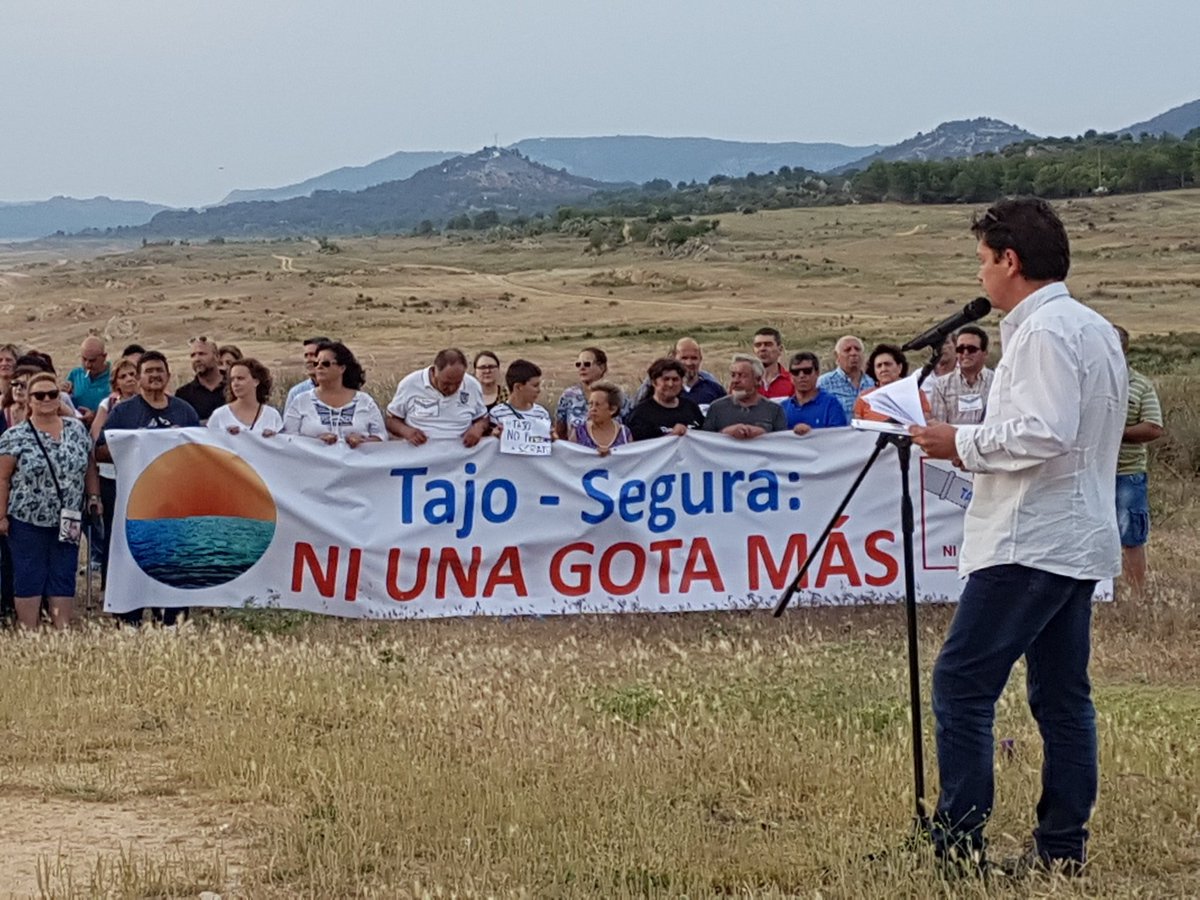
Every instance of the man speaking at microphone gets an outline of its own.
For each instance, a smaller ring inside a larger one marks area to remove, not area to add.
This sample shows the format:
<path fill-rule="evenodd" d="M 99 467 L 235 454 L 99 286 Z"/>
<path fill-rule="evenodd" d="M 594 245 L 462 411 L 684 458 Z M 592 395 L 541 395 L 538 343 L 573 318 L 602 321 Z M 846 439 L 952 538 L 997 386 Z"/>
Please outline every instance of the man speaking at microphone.
<path fill-rule="evenodd" d="M 1042 793 L 1038 805 L 1032 864 L 1077 873 L 1086 861 L 1087 824 L 1098 789 L 1097 738 L 1088 671 L 1092 598 L 1097 581 L 1120 573 L 1120 543 L 1114 514 L 1114 472 L 1126 411 L 1127 379 L 1121 350 L 1112 324 L 1071 297 L 1064 282 L 1071 258 L 1065 228 L 1048 203 L 1034 198 L 1000 201 L 974 222 L 980 280 L 994 306 L 1007 313 L 1000 326 L 1003 350 L 984 419 L 979 425 L 912 427 L 913 440 L 931 457 L 949 460 L 975 475 L 973 496 L 966 513 L 959 571 L 968 578 L 932 675 L 940 787 L 932 834 L 939 858 L 982 870 L 986 864 L 984 826 L 994 807 L 993 732 L 995 705 L 1017 660 L 1026 657 L 1028 701 L 1043 738 Z"/>

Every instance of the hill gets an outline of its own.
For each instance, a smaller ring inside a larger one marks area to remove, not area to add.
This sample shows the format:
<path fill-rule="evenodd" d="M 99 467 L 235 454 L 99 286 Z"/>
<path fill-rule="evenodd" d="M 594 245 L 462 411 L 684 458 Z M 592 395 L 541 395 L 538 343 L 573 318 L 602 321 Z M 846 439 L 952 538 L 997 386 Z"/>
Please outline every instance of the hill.
<path fill-rule="evenodd" d="M 691 137 L 606 136 L 571 138 L 533 138 L 520 141 L 511 146 L 531 159 L 576 175 L 605 181 L 642 183 L 663 178 L 672 182 L 705 182 L 715 175 L 740 177 L 752 172 L 760 174 L 785 166 L 823 172 L 879 150 L 878 145 L 856 147 L 832 143 L 755 143 Z"/>
<path fill-rule="evenodd" d="M 998 151 L 1011 144 L 1036 138 L 1033 134 L 1018 127 L 992 118 L 981 117 L 971 120 L 956 120 L 943 123 L 927 134 L 920 132 L 915 136 L 837 168 L 834 172 L 843 173 L 854 169 L 863 170 L 874 162 L 921 161 L 971 157 L 982 153 Z"/>
<path fill-rule="evenodd" d="M 316 191 L 358 191 L 386 182 L 406 179 L 423 169 L 459 155 L 462 151 L 400 151 L 363 166 L 349 166 L 336 169 L 300 182 L 275 188 L 236 190 L 230 192 L 218 205 L 240 202 L 283 200 L 310 195 Z"/>
<path fill-rule="evenodd" d="M 452 216 L 492 209 L 508 217 L 549 211 L 565 204 L 581 202 L 608 185 L 550 169 L 511 150 L 486 148 L 476 153 L 451 159 L 419 171 L 408 179 L 388 182 L 355 192 L 316 191 L 312 196 L 278 201 L 239 202 L 200 210 L 159 212 L 148 224 L 125 232 L 132 236 L 183 238 L 226 236 L 281 236 L 307 234 L 333 234 L 394 233 L 410 230 L 426 220 L 437 226 Z"/>
<path fill-rule="evenodd" d="M 1117 134 L 1129 134 L 1137 138 L 1144 133 L 1156 136 L 1166 134 L 1182 137 L 1192 130 L 1200 127 L 1200 98 L 1188 103 L 1175 107 L 1148 120 L 1134 124 L 1119 130 Z"/>
<path fill-rule="evenodd" d="M 47 200 L 15 203 L 0 202 L 0 240 L 29 240 L 61 232 L 72 233 L 89 229 L 104 229 L 112 227 L 137 225 L 147 222 L 156 214 L 170 208 L 164 205 L 137 201 L 115 200 L 103 196 L 86 199 L 57 196 Z"/>

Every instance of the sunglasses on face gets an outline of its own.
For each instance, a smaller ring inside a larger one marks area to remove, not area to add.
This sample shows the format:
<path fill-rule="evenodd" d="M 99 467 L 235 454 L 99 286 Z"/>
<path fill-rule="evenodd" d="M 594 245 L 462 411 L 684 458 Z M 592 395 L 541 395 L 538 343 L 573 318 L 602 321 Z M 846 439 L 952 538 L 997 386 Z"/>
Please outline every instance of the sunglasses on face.
<path fill-rule="evenodd" d="M 11 386 L 15 390 L 19 389 L 22 390 L 26 389 L 28 383 L 21 381 L 14 381 Z"/>
<path fill-rule="evenodd" d="M 339 365 L 336 361 L 332 360 L 324 359 L 326 360 L 319 360 L 315 362 L 315 366 L 322 368 L 328 368 L 334 366 Z"/>
<path fill-rule="evenodd" d="M 981 347 L 966 345 L 960 345 L 955 347 L 956 354 L 972 354 L 982 351 Z"/>
<path fill-rule="evenodd" d="M 39 401 L 56 400 L 59 398 L 60 392 L 56 389 L 51 390 L 41 391 L 33 391 L 30 395 L 33 399 Z"/>
<path fill-rule="evenodd" d="M 796 367 L 789 370 L 792 376 L 810 375 L 816 372 L 816 369 L 812 367 Z"/>
<path fill-rule="evenodd" d="M 595 364 L 590 361 L 577 361 L 574 366 L 578 369 L 583 368 L 587 368 L 591 367 Z"/>

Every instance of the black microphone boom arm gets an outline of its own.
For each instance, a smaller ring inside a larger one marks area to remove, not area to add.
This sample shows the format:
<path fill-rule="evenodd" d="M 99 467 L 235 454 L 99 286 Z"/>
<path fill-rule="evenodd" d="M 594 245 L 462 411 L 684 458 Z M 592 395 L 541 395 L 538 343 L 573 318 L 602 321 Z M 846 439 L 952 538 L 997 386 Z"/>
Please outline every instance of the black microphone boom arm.
<path fill-rule="evenodd" d="M 961 310 L 902 346 L 902 351 L 906 352 L 927 347 L 940 348 L 946 337 L 963 326 L 982 318 L 990 312 L 992 306 L 986 297 L 977 297 Z"/>

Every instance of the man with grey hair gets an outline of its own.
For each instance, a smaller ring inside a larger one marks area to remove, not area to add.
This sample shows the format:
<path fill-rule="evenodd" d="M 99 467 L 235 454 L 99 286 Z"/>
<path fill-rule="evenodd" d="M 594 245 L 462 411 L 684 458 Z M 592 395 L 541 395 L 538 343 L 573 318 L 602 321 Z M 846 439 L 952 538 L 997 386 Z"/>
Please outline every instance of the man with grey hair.
<path fill-rule="evenodd" d="M 762 396 L 758 389 L 765 369 L 758 358 L 750 354 L 738 353 L 733 356 L 730 368 L 730 391 L 728 395 L 715 400 L 709 408 L 704 421 L 703 430 L 713 432 L 719 432 L 738 439 L 750 439 L 767 433 L 787 430 L 787 419 L 781 405 Z"/>
<path fill-rule="evenodd" d="M 838 340 L 835 346 L 836 368 L 821 375 L 817 383 L 818 388 L 834 396 L 842 406 L 847 422 L 852 418 L 854 404 L 859 395 L 876 386 L 871 375 L 863 371 L 863 345 L 860 339 L 852 335 L 845 335 Z"/>

